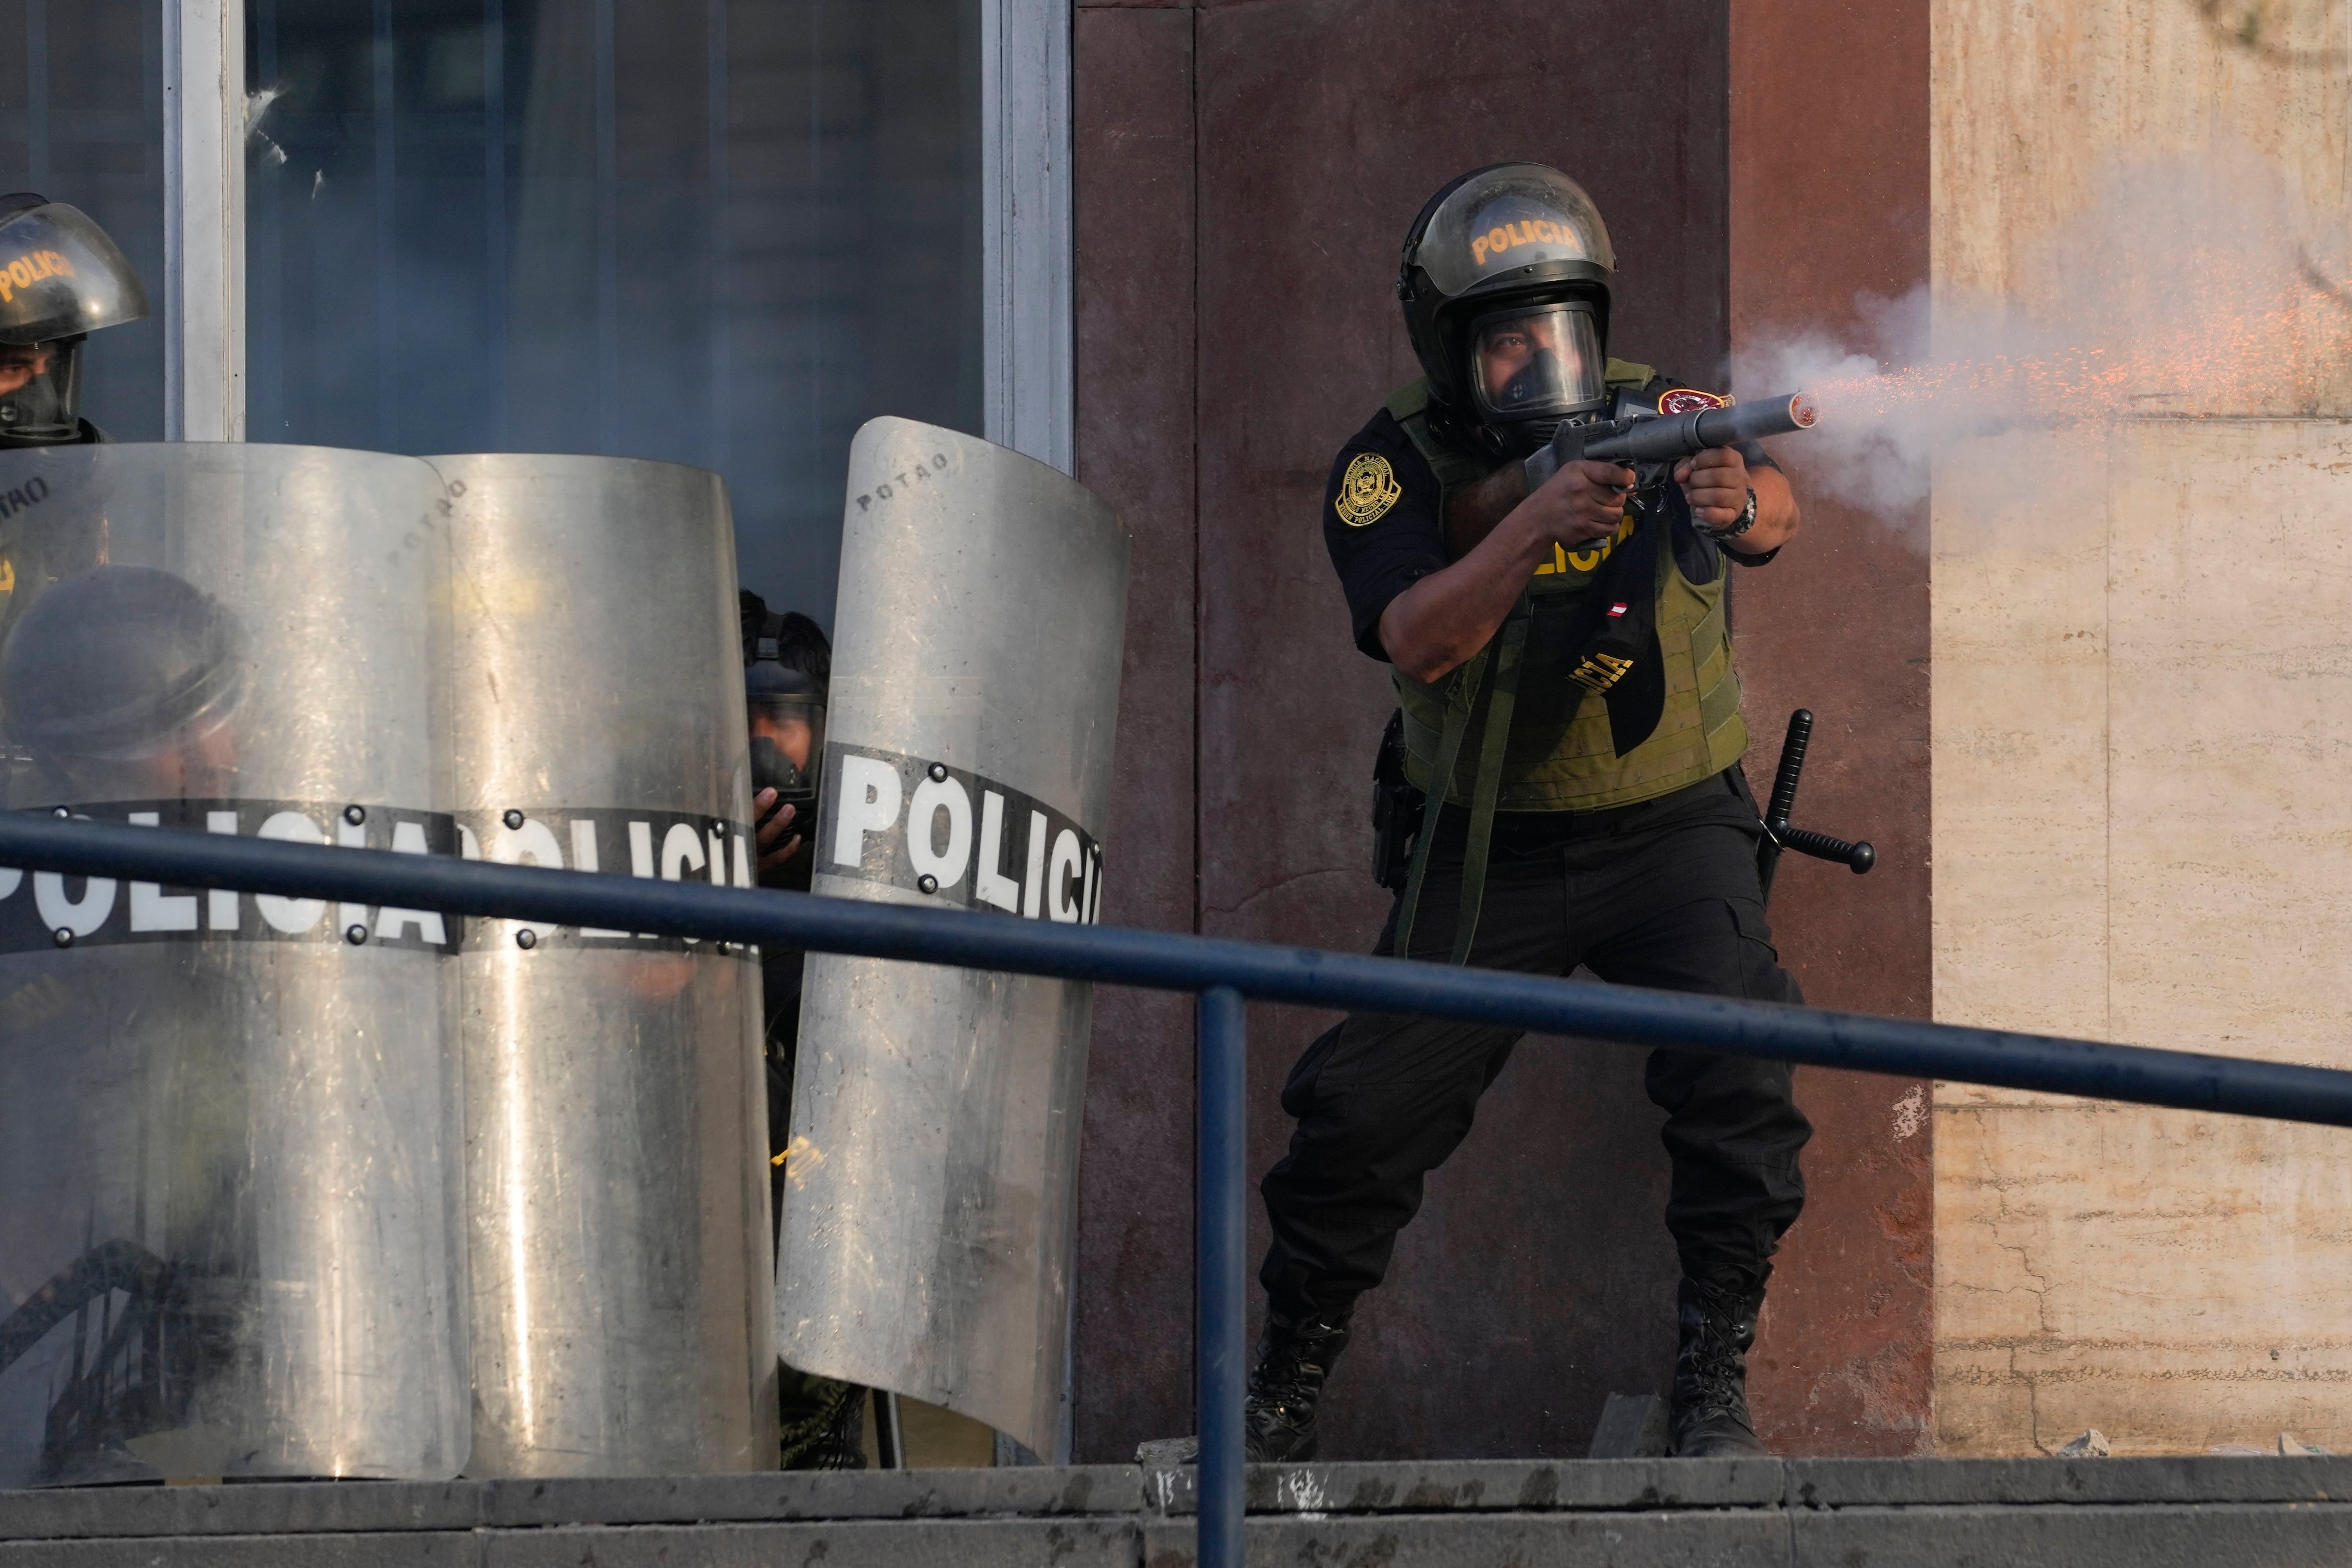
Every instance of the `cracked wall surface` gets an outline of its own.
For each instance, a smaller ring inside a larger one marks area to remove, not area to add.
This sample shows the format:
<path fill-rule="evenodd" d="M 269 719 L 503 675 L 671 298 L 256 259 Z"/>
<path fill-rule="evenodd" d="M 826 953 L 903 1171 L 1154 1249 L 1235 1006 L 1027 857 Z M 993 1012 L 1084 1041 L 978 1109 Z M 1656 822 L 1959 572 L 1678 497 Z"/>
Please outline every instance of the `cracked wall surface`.
<path fill-rule="evenodd" d="M 2352 367 L 2310 373 L 2290 365 L 2199 417 L 2147 417 L 2101 436 L 2027 431 L 1963 445 L 1938 462 L 1933 505 L 1935 1012 L 1938 1019 L 2352 1068 L 2352 812 L 2344 784 L 2352 765 Z M 2352 1447 L 2352 1147 L 2341 1132 L 1939 1085 L 1935 1099 L 1937 1448 L 1948 1455 L 2043 1452 L 2095 1426 L 2124 1453 L 2272 1443 L 2282 1429 L 2341 1452 Z M 1997 0 L 1937 0 L 1934 44 L 1934 265 L 1940 312 L 1964 290 L 2024 289 L 2034 250 L 2082 207 L 2116 152 L 2189 151 L 2221 139 L 2271 164 L 2287 190 L 2340 232 L 2347 214 L 2347 57 L 2352 13 L 2343 0 L 2266 5 L 2256 36 L 2225 37 L 2194 0 L 2049 8 Z"/>

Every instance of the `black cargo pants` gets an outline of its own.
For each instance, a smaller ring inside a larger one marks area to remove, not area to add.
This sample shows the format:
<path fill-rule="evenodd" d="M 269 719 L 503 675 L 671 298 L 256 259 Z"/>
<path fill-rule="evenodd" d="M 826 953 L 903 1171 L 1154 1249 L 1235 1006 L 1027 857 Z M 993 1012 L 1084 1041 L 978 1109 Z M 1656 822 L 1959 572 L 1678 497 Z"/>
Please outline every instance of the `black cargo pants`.
<path fill-rule="evenodd" d="M 1752 999 L 1801 1001 L 1794 979 L 1780 967 L 1765 921 L 1755 860 L 1754 805 L 1737 769 L 1658 801 L 1601 813 L 1500 817 L 1470 965 L 1565 976 L 1580 963 L 1611 983 Z M 1274 1311 L 1342 1313 L 1384 1277 L 1398 1231 L 1418 1212 L 1426 1173 L 1442 1163 L 1470 1131 L 1477 1100 L 1510 1058 L 1517 1031 L 1386 1015 L 1354 1014 L 1315 1040 L 1290 1074 L 1281 1104 L 1298 1121 L 1287 1152 L 1261 1183 L 1274 1237 L 1260 1275 Z M 1780 1238 L 1803 1206 L 1799 1155 L 1812 1129 L 1793 1101 L 1788 1064 L 1662 1048 L 1647 1060 L 1646 1092 L 1667 1113 L 1662 1134 L 1673 1168 L 1665 1220 L 1686 1275 L 1760 1284 Z M 1412 956 L 1443 961 L 1451 953 L 1461 876 L 1461 823 L 1439 831 L 1412 939 Z M 1375 952 L 1391 952 L 1398 913 L 1393 906 Z"/>

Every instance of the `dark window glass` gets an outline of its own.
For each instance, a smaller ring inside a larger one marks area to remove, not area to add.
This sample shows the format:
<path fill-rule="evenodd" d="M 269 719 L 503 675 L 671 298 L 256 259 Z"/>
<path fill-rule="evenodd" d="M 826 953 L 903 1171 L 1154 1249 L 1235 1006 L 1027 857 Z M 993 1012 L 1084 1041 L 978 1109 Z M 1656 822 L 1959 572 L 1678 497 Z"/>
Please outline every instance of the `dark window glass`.
<path fill-rule="evenodd" d="M 862 421 L 887 412 L 979 432 L 982 416 L 976 0 L 250 0 L 248 77 L 260 104 L 248 184 L 248 403 L 250 437 L 419 453 L 496 450 L 602 453 L 715 468 L 729 480 L 744 584 L 831 623 L 847 442 Z"/>
<path fill-rule="evenodd" d="M 92 333 L 85 352 L 80 408 L 86 416 L 118 440 L 161 440 L 163 431 L 163 170 L 162 129 L 161 0 L 0 0 L 0 192 L 34 191 L 80 208 L 108 230 L 138 271 L 158 317 Z"/>

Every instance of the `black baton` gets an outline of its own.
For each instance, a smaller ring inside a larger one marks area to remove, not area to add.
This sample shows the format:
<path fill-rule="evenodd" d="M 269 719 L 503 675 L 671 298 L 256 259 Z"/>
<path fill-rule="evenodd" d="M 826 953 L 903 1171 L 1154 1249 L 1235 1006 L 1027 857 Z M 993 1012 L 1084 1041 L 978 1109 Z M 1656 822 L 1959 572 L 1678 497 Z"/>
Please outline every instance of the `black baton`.
<path fill-rule="evenodd" d="M 1867 841 L 1849 842 L 1827 835 L 1791 827 L 1790 821 L 1814 719 L 1809 710 L 1800 709 L 1792 711 L 1763 823 L 1764 832 L 1758 847 L 1758 868 L 1762 897 L 1769 902 L 1780 855 L 1785 849 L 1846 865 L 1857 875 L 1868 872 L 1875 862 L 1874 847 Z"/>

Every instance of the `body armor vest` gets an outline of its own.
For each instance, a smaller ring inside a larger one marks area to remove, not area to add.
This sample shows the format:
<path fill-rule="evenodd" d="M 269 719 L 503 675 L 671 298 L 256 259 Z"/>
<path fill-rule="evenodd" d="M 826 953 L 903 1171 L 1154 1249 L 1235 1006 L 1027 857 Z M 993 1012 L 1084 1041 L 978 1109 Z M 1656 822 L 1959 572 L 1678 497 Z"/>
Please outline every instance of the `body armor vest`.
<path fill-rule="evenodd" d="M 1597 810 L 1650 800 L 1717 774 L 1740 761 L 1748 743 L 1725 616 L 1726 563 L 1717 552 L 1715 575 L 1703 584 L 1686 578 L 1671 550 L 1660 550 L 1654 625 L 1664 665 L 1665 705 L 1654 733 L 1622 757 L 1614 752 L 1605 704 L 1570 679 L 1568 664 L 1577 651 L 1565 644 L 1569 612 L 1613 549 L 1628 542 L 1630 521 L 1612 539 L 1574 552 L 1555 545 L 1554 560 L 1538 567 L 1519 614 L 1528 616 L 1493 808 L 1507 811 Z M 1481 673 L 1496 654 L 1501 635 L 1469 665 L 1433 684 L 1391 672 L 1402 713 L 1407 779 L 1425 793 L 1433 793 L 1450 717 L 1462 730 L 1444 797 L 1456 805 L 1473 805 L 1490 710 L 1474 705 Z M 1433 469 L 1442 488 L 1440 517 L 1453 493 L 1491 472 L 1489 465 L 1439 440 L 1430 426 L 1427 384 L 1416 381 L 1391 396 L 1386 406 Z M 1654 378 L 1651 368 L 1612 359 L 1605 373 L 1612 390 L 1638 391 Z M 1672 520 L 1662 509 L 1652 526 L 1665 527 Z"/>

